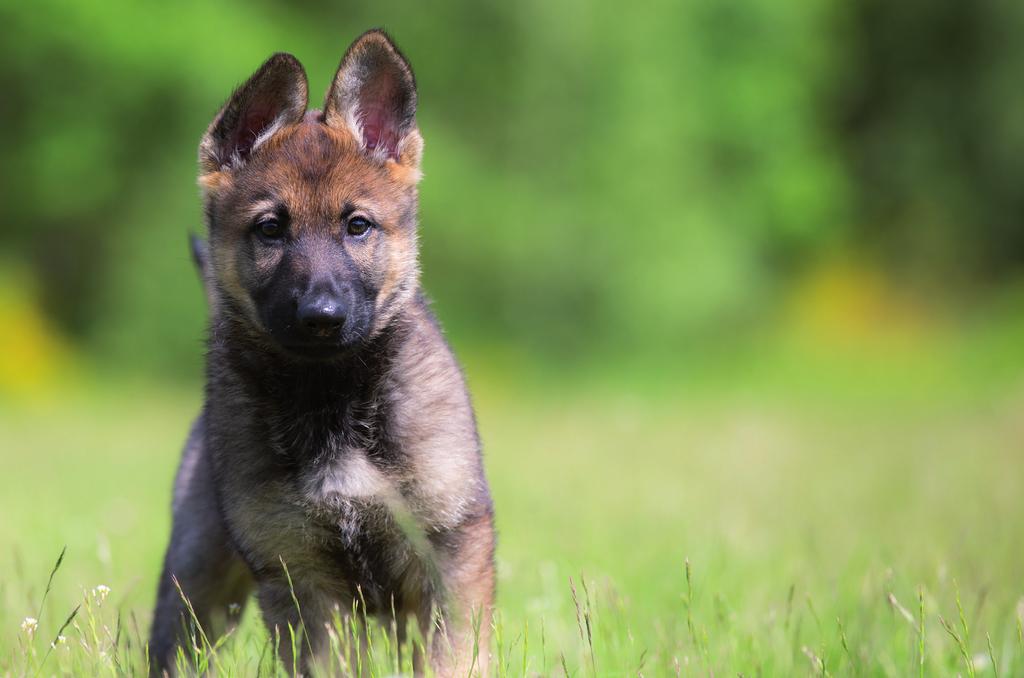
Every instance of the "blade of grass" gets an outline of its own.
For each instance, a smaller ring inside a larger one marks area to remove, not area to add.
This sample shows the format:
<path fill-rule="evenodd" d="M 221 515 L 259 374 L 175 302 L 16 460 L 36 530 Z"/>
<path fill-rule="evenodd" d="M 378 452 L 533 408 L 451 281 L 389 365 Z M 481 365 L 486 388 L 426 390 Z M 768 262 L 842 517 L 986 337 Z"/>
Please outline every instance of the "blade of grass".
<path fill-rule="evenodd" d="M 849 647 L 848 640 L 841 619 L 837 616 L 837 621 L 840 637 L 842 647 L 850 663 L 852 669 L 855 675 L 859 675 L 859 667 Z"/>
<path fill-rule="evenodd" d="M 293 582 L 283 556 L 279 556 L 279 560 L 286 576 L 290 594 L 298 615 L 300 626 L 299 632 L 305 640 L 311 661 L 313 657 L 313 652 L 307 628 L 303 618 L 301 608 L 294 589 Z"/>
<path fill-rule="evenodd" d="M 969 653 L 970 651 L 970 634 L 968 625 L 965 616 L 960 594 L 958 582 L 954 579 L 953 582 L 955 594 L 955 599 L 960 623 L 963 630 L 963 641 Z"/>
<path fill-rule="evenodd" d="M 959 650 L 967 671 L 968 676 L 974 678 L 975 674 L 974 665 L 968 649 L 963 640 L 952 625 L 943 617 L 940 615 L 939 619 L 941 624 L 946 631 L 953 639 Z"/>
<path fill-rule="evenodd" d="M 986 633 L 987 646 L 988 650 L 989 657 L 992 664 L 993 675 L 997 678 L 999 677 L 998 665 L 996 661 L 994 649 L 990 634 Z"/>
<path fill-rule="evenodd" d="M 173 583 L 185 605 L 189 613 L 190 619 L 198 633 L 202 642 L 202 648 L 195 648 L 197 651 L 197 661 L 196 670 L 200 673 L 204 673 L 211 660 L 218 669 L 219 674 L 220 670 L 218 659 L 197 615 L 190 600 L 185 594 L 176 576 L 172 575 L 171 578 Z"/>
<path fill-rule="evenodd" d="M 49 645 L 42 659 L 33 675 L 38 675 L 50 654 L 57 644 L 61 636 L 66 629 L 73 621 L 77 615 L 82 605 L 77 605 L 66 619 L 59 629 L 53 640 Z"/>
<path fill-rule="evenodd" d="M 925 672 L 925 609 L 923 585 L 918 590 L 918 618 L 919 622 L 918 629 L 918 644 L 919 674 L 920 678 L 924 678 Z"/>
<path fill-rule="evenodd" d="M 41 620 L 44 607 L 45 601 L 51 590 L 54 578 L 62 563 L 68 546 L 65 545 L 59 555 L 49 575 L 46 587 L 44 591 L 36 617 L 37 620 Z"/>

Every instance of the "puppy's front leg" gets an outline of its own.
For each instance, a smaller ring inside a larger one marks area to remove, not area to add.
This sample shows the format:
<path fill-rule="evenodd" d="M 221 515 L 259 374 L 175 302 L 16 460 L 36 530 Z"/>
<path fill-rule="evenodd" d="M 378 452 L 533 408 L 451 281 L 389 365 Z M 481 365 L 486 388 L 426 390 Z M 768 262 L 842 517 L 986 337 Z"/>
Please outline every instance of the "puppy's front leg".
<path fill-rule="evenodd" d="M 196 620 L 212 645 L 232 620 L 237 620 L 251 589 L 251 577 L 247 568 L 231 547 L 213 494 L 212 479 L 198 432 L 194 429 L 186 448 L 175 484 L 172 533 L 158 587 L 157 603 L 151 630 L 149 650 L 151 675 L 172 674 L 174 670 L 178 646 L 183 647 L 188 658 L 192 655 L 193 641 L 201 643 L 198 629 L 194 629 Z M 183 592 L 196 616 L 194 621 L 182 597 Z M 174 578 L 179 582 L 181 593 L 174 583 Z"/>
<path fill-rule="evenodd" d="M 304 675 L 310 675 L 318 663 L 324 664 L 323 669 L 329 660 L 330 642 L 326 626 L 332 621 L 331 606 L 327 597 L 322 594 L 309 594 L 299 586 L 293 589 L 285 577 L 273 577 L 259 582 L 258 599 L 263 617 L 272 641 L 277 643 L 277 651 L 286 671 L 291 672 L 297 669 Z M 293 572 L 292 576 L 302 576 Z"/>
<path fill-rule="evenodd" d="M 488 512 L 461 525 L 449 538 L 454 547 L 441 557 L 440 572 L 446 599 L 441 607 L 440 632 L 433 642 L 431 663 L 435 674 L 439 676 L 487 676 L 490 654 L 490 639 L 495 586 L 493 517 Z"/>

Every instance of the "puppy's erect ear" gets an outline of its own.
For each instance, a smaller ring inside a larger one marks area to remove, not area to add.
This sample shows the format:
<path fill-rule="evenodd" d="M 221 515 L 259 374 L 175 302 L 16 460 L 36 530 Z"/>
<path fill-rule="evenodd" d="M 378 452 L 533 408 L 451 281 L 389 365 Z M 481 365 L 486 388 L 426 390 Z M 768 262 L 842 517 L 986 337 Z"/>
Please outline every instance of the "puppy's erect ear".
<path fill-rule="evenodd" d="M 269 58 L 249 80 L 235 91 L 210 125 L 200 144 L 199 157 L 201 174 L 236 168 L 245 162 L 255 149 L 284 125 L 295 123 L 302 119 L 308 102 L 308 88 L 306 75 L 302 66 L 294 56 L 284 53 L 278 53 Z"/>
<path fill-rule="evenodd" d="M 415 80 L 410 65 L 384 31 L 376 29 L 361 35 L 349 48 L 344 56 L 328 93 L 324 107 L 324 119 L 329 126 L 346 129 L 353 134 L 367 154 L 382 160 L 392 160 L 407 166 L 418 167 L 422 148 L 422 141 L 416 126 L 415 118 L 417 99 Z"/>

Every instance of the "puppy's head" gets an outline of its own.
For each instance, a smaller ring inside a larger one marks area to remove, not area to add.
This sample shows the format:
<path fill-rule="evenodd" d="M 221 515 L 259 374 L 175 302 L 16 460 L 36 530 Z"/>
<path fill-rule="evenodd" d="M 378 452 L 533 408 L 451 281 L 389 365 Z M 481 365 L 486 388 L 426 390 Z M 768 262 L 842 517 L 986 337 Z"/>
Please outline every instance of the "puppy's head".
<path fill-rule="evenodd" d="M 306 113 L 308 88 L 304 69 L 292 55 L 275 54 L 234 94 L 211 123 L 199 147 L 200 177 L 209 229 L 212 294 L 217 312 L 233 317 L 283 351 L 306 358 L 323 359 L 337 356 L 375 336 L 410 301 L 418 286 L 416 233 L 417 191 L 422 142 L 415 120 L 417 94 L 411 67 L 385 33 L 373 30 L 356 39 L 344 56 L 327 95 L 323 110 Z"/>

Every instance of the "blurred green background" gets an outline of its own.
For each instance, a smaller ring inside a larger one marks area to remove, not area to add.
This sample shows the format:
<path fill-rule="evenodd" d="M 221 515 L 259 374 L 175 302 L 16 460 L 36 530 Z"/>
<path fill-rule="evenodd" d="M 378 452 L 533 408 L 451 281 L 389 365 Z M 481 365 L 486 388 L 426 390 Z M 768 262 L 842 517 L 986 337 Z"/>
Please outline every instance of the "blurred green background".
<path fill-rule="evenodd" d="M 275 50 L 291 51 L 306 65 L 316 106 L 348 41 L 370 25 L 391 30 L 416 67 L 421 98 L 419 121 L 427 143 L 422 199 L 424 281 L 456 343 L 528 364 L 570 368 L 624 360 L 663 367 L 700 355 L 700 346 L 742 343 L 759 327 L 794 320 L 835 324 L 841 315 L 868 332 L 976 311 L 1013 288 L 1024 270 L 1024 91 L 1018 86 L 1024 62 L 1024 6 L 1002 2 L 792 2 L 717 0 L 642 3 L 626 8 L 582 2 L 286 3 L 8 2 L 2 2 L 0 174 L 8 213 L 0 237 L 6 372 L 36 369 L 19 352 L 43 351 L 41 341 L 114 369 L 179 379 L 199 376 L 203 305 L 189 265 L 185 234 L 203 229 L 195 180 L 197 139 L 227 94 Z M 804 297 L 813 309 L 789 303 Z"/>
<path fill-rule="evenodd" d="M 901 617 L 888 615 L 884 593 L 928 609 L 930 667 L 946 676 L 960 661 L 934 614 L 955 618 L 960 582 L 970 621 L 992 632 L 998 659 L 1024 670 L 1024 645 L 1013 651 L 1019 619 L 1024 417 L 1024 3 L 944 0 L 697 0 L 632 3 L 526 2 L 93 2 L 0 0 L 0 190 L 7 213 L 0 234 L 0 510 L 0 538 L 13 548 L 0 569 L 0 640 L 33 608 L 60 544 L 70 547 L 49 622 L 63 620 L 80 587 L 106 582 L 145 623 L 167 529 L 171 473 L 190 417 L 199 407 L 205 308 L 185 236 L 203 229 L 195 177 L 198 138 L 225 98 L 273 51 L 291 51 L 306 65 L 316 106 L 350 40 L 372 25 L 388 28 L 416 69 L 425 149 L 421 225 L 424 284 L 467 372 L 477 403 L 499 521 L 500 608 L 513 629 L 545 617 L 550 641 L 571 643 L 576 628 L 564 576 L 586 570 L 621 587 L 603 598 L 630 626 L 609 633 L 617 663 L 634 666 L 642 651 L 664 672 L 688 657 L 706 667 L 784 675 L 806 665 L 806 645 L 880 675 L 906 675 L 916 660 Z M 682 560 L 693 558 L 702 593 L 696 630 L 681 618 Z M 821 625 L 839 617 L 853 650 Z M 586 666 L 579 648 L 566 652 L 570 666 Z M 551 648 L 527 663 L 558 662 Z M 970 651 L 985 652 L 980 631 Z"/>

